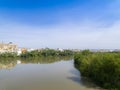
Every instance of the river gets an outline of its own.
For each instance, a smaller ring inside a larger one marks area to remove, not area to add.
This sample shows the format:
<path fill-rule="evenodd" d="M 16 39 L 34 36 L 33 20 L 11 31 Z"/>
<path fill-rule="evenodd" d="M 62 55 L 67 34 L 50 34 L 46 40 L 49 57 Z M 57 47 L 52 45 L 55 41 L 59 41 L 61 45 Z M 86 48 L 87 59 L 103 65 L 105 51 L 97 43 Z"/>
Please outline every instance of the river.
<path fill-rule="evenodd" d="M 31 59 L 27 60 L 0 60 L 0 90 L 101 90 L 91 82 L 87 82 L 89 81 L 83 79 L 80 74 L 78 70 L 74 67 L 74 60 L 72 59 L 64 60 L 66 59 L 59 59 L 55 60 L 51 58 L 49 59 L 44 59 L 44 58 L 40 60 L 35 60 Z"/>

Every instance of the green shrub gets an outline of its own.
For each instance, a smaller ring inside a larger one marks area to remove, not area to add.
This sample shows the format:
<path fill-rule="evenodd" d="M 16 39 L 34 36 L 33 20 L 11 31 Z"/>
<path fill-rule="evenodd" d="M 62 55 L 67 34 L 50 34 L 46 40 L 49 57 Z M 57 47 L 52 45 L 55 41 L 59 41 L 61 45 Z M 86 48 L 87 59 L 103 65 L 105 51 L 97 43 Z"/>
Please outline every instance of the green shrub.
<path fill-rule="evenodd" d="M 80 53 L 75 55 L 74 60 L 75 58 L 75 64 L 76 68 L 80 70 L 81 74 L 82 75 L 91 79 L 96 83 L 101 86 L 107 89 L 118 90 L 116 89 L 120 90 L 120 53 L 114 53 L 116 52 L 110 53 L 109 52 L 103 53 L 98 52 L 96 53 L 89 53 L 87 52 L 86 54 L 86 51 L 84 51 Z"/>

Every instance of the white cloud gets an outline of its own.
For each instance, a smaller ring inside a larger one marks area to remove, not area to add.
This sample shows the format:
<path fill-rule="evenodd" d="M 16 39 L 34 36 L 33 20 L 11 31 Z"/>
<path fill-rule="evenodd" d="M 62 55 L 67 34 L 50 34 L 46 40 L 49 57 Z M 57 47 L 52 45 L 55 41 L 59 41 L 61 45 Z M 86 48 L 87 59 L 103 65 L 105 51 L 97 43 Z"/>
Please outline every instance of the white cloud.
<path fill-rule="evenodd" d="M 10 23 L 2 25 L 0 25 L 1 30 L 0 31 L 0 37 L 2 42 L 2 40 L 6 42 L 7 42 L 11 41 L 16 43 L 20 46 L 26 47 L 30 47 L 39 48 L 43 47 L 58 48 L 56 47 L 65 48 L 86 48 L 120 48 L 120 44 L 119 40 L 120 36 L 120 22 L 116 22 L 112 25 L 108 27 L 99 27 L 99 24 L 95 23 L 97 22 L 92 22 L 92 24 L 91 25 L 89 20 L 89 23 L 87 22 L 81 25 L 82 24 L 66 23 L 62 23 L 58 25 L 50 27 L 40 28 L 42 27 L 28 26 L 22 25 L 14 23 Z"/>

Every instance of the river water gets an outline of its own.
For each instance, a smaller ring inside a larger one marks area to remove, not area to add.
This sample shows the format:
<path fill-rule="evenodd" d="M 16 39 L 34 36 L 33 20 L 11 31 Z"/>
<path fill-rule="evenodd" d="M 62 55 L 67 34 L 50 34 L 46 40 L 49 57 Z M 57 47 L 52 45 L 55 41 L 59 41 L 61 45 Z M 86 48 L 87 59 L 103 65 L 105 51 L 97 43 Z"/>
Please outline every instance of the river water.
<path fill-rule="evenodd" d="M 74 60 L 70 59 L 66 60 L 62 59 L 58 59 L 54 61 L 55 60 L 51 58 L 51 59 L 33 60 L 3 60 L 1 61 L 0 59 L 0 90 L 101 90 L 91 82 L 87 82 L 89 81 L 83 79 L 80 74 L 78 70 L 74 67 Z"/>

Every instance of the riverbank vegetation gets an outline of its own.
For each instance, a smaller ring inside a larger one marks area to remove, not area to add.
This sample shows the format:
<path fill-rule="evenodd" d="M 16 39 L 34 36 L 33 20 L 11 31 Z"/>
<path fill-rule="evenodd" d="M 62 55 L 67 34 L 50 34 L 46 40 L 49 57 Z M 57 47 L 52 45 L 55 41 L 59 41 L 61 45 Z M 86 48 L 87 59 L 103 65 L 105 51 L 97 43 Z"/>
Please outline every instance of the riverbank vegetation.
<path fill-rule="evenodd" d="M 7 53 L 2 53 L 0 54 L 0 58 L 16 58 L 17 57 L 17 53 L 13 53 L 5 52 Z"/>
<path fill-rule="evenodd" d="M 42 50 L 36 50 L 29 52 L 24 53 L 19 56 L 21 57 L 25 57 L 23 58 L 32 57 L 42 57 L 42 56 L 46 57 L 50 57 L 51 55 L 51 57 L 55 56 L 53 57 L 58 56 L 72 56 L 73 55 L 73 51 L 69 50 L 59 51 L 60 50 L 48 49 L 44 49 Z"/>
<path fill-rule="evenodd" d="M 81 52 L 76 54 L 74 57 L 75 61 L 74 63 L 75 63 L 76 68 L 80 70 L 81 75 L 88 78 L 92 80 L 97 84 L 101 86 L 106 89 L 113 90 L 120 90 L 120 52 L 96 52 L 94 53 L 89 51 L 89 50 L 85 50 Z"/>
<path fill-rule="evenodd" d="M 22 58 L 33 58 L 40 57 L 38 58 L 43 57 L 53 57 L 60 56 L 58 57 L 65 56 L 73 56 L 74 52 L 70 50 L 63 50 L 63 51 L 51 49 L 43 49 L 41 50 L 36 50 L 29 52 L 22 53 L 21 55 L 17 55 L 17 53 L 2 53 L 0 54 L 0 58 L 19 58 L 17 57 Z"/>

